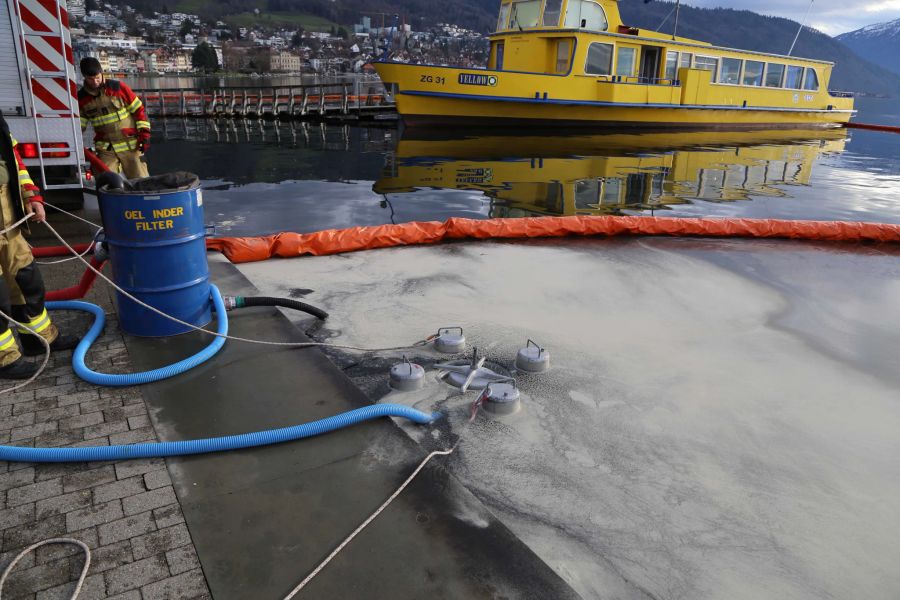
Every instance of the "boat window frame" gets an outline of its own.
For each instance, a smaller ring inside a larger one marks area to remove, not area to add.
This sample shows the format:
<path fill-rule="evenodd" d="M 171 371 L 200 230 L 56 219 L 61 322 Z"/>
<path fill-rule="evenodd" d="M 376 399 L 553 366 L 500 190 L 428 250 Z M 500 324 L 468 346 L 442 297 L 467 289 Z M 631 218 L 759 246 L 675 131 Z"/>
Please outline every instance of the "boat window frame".
<path fill-rule="evenodd" d="M 680 52 L 679 63 L 678 68 L 693 68 L 693 58 L 696 53 L 690 52 Z M 687 65 L 683 64 L 685 56 L 687 59 Z"/>
<path fill-rule="evenodd" d="M 565 13 L 563 23 L 563 27 L 570 28 L 603 31 L 609 31 L 609 18 L 605 9 L 600 2 L 593 0 L 567 0 Z M 599 9 L 605 23 L 602 28 L 593 29 L 588 27 L 585 19 L 582 18 L 582 7 L 586 4 L 593 4 Z M 570 10 L 577 4 L 578 10 L 578 15 L 574 21 L 574 23 L 570 23 L 569 18 Z"/>
<path fill-rule="evenodd" d="M 743 74 L 743 65 L 744 61 L 742 59 L 733 57 L 721 57 L 719 64 L 719 74 L 715 82 L 726 85 L 740 85 Z M 734 73 L 734 81 L 729 81 L 725 80 L 726 70 L 726 62 L 731 63 L 736 63 L 736 65 L 730 63 L 731 67 L 735 66 L 738 68 Z"/>
<path fill-rule="evenodd" d="M 625 45 L 615 45 L 615 53 L 613 74 L 617 76 L 628 77 L 634 77 L 638 63 L 638 47 Z M 631 51 L 632 53 L 631 68 L 629 73 L 619 73 L 620 61 L 620 56 L 623 51 Z"/>
<path fill-rule="evenodd" d="M 543 16 L 543 0 L 513 0 L 510 4 L 509 25 L 508 29 L 513 29 L 513 17 L 516 16 L 516 27 L 522 30 L 540 28 Z M 537 10 L 534 23 L 529 25 L 524 24 L 518 21 L 517 5 L 523 5 L 526 4 L 537 4 Z"/>
<path fill-rule="evenodd" d="M 574 59 L 574 51 L 577 44 L 577 38 L 572 37 L 556 38 L 556 53 L 555 74 L 566 74 L 570 72 Z M 564 68 L 560 68 L 561 60 L 560 49 L 564 43 L 569 46 L 566 55 Z"/>
<path fill-rule="evenodd" d="M 711 82 L 716 82 L 718 77 L 718 73 L 720 65 L 720 57 L 709 55 L 705 55 L 695 54 L 693 64 L 695 69 L 710 71 L 711 75 Z M 711 70 L 698 65 L 700 59 L 708 59 L 715 62 L 715 68 Z"/>
<path fill-rule="evenodd" d="M 615 51 L 615 44 L 603 42 L 591 42 L 588 46 L 585 57 L 584 72 L 587 75 L 608 77 L 612 75 Z M 596 46 L 605 46 L 609 47 L 609 64 L 607 69 L 608 73 L 595 73 L 588 70 L 588 67 L 591 55 L 591 50 Z"/>
<path fill-rule="evenodd" d="M 505 53 L 505 40 L 501 39 L 491 44 L 489 61 L 493 63 L 494 70 L 502 71 Z"/>
<path fill-rule="evenodd" d="M 664 70 L 663 74 L 665 79 L 674 80 L 678 79 L 678 73 L 680 58 L 680 52 L 667 49 L 666 54 Z M 674 69 L 670 74 L 669 65 L 669 58 L 674 58 Z"/>
<path fill-rule="evenodd" d="M 563 11 L 564 5 L 564 0 L 545 0 L 542 10 L 541 22 L 543 27 L 560 27 L 560 22 L 564 15 Z M 556 13 L 556 19 L 555 23 L 547 23 L 547 17 L 548 13 L 547 10 L 552 3 L 558 6 Z"/>
<path fill-rule="evenodd" d="M 764 75 L 765 75 L 766 63 L 763 61 L 749 59 L 745 59 L 741 75 L 741 85 L 749 87 L 762 87 Z M 761 68 L 757 79 L 757 83 L 747 83 L 747 68 L 750 63 L 755 63 L 761 65 Z"/>
<path fill-rule="evenodd" d="M 783 63 L 773 63 L 767 62 L 763 78 L 763 87 L 770 88 L 784 88 L 785 74 L 787 69 L 787 65 Z M 770 66 L 781 66 L 781 73 L 777 85 L 769 85 L 768 81 L 770 73 Z"/>
<path fill-rule="evenodd" d="M 819 79 L 818 74 L 815 68 L 810 67 L 806 67 L 804 70 L 803 76 L 801 84 L 804 91 L 819 91 L 820 87 Z M 810 72 L 815 79 L 815 87 L 807 87 L 807 79 Z"/>
<path fill-rule="evenodd" d="M 786 89 L 798 90 L 802 88 L 804 72 L 804 67 L 797 65 L 787 65 L 785 72 L 784 83 L 783 87 Z M 800 72 L 798 80 L 797 87 L 793 87 L 789 86 L 788 82 L 789 74 L 792 69 L 799 69 Z"/>
<path fill-rule="evenodd" d="M 508 29 L 509 18 L 511 11 L 512 2 L 502 2 L 500 8 L 500 12 L 498 16 L 497 27 L 497 31 L 503 31 Z"/>

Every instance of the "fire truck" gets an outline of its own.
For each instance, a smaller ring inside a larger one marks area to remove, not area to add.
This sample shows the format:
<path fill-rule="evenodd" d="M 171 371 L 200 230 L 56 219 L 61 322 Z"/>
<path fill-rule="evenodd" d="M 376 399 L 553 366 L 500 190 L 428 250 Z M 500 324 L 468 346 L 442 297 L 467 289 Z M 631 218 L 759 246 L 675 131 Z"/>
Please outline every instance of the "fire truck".
<path fill-rule="evenodd" d="M 34 180 L 44 191 L 48 202 L 69 207 L 82 205 L 85 179 L 84 148 L 78 109 L 76 76 L 66 0 L 0 0 L 0 107 L 13 135 L 19 143 L 18 149 Z"/>

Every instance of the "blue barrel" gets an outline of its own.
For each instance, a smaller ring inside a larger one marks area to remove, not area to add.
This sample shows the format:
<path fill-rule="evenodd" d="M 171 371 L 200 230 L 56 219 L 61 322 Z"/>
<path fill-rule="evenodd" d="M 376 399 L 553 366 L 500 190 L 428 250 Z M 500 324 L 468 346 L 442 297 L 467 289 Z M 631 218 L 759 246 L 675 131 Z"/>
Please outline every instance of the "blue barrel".
<path fill-rule="evenodd" d="M 209 292 L 209 281 L 201 189 L 196 175 L 180 172 L 134 181 L 135 189 L 111 189 L 102 186 L 97 192 L 114 282 L 133 296 L 167 314 L 199 327 L 206 326 L 212 319 Z M 192 330 L 145 308 L 117 292 L 120 325 L 123 331 L 132 335 L 149 337 L 172 336 Z"/>

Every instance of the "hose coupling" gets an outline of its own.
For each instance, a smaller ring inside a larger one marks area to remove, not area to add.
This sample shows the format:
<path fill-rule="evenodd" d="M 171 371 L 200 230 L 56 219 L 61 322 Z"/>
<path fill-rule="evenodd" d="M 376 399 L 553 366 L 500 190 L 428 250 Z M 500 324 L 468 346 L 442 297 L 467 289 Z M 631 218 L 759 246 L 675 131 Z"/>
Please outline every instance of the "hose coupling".
<path fill-rule="evenodd" d="M 223 296 L 223 300 L 225 307 L 226 311 L 230 311 L 243 306 L 243 298 L 238 296 Z"/>

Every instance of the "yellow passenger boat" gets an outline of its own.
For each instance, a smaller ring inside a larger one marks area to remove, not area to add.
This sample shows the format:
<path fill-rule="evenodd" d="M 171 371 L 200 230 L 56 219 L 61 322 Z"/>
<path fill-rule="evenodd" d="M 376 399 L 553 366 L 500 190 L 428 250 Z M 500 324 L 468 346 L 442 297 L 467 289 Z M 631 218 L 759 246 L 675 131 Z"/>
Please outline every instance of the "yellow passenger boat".
<path fill-rule="evenodd" d="M 616 0 L 502 0 L 496 32 L 490 35 L 490 56 L 487 69 L 421 65 L 384 61 L 373 64 L 397 102 L 398 112 L 406 125 L 509 125 L 521 122 L 530 126 L 582 126 L 698 129 L 725 128 L 829 127 L 848 122 L 854 113 L 852 96 L 827 90 L 833 63 L 823 61 L 717 47 L 707 43 L 623 25 Z"/>

